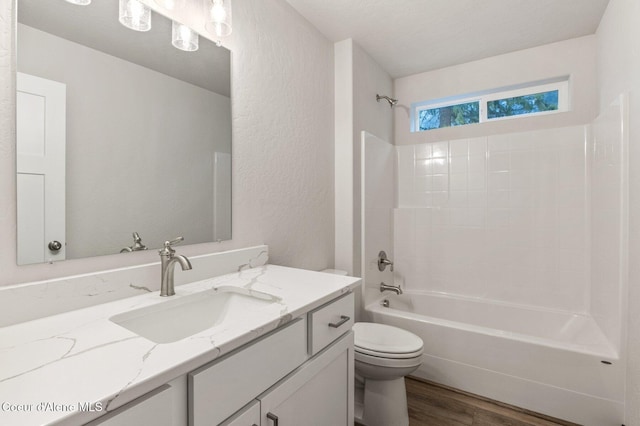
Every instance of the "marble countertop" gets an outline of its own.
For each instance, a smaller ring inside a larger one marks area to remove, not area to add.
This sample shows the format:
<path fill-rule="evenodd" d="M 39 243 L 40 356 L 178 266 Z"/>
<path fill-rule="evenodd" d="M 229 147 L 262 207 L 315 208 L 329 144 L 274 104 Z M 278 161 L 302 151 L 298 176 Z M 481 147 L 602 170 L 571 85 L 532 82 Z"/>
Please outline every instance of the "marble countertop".
<path fill-rule="evenodd" d="M 0 328 L 0 425 L 80 424 L 98 417 L 176 378 L 241 346 L 291 320 L 357 287 L 360 279 L 272 265 L 266 265 L 177 287 L 175 298 L 222 286 L 233 286 L 268 293 L 281 298 L 281 302 L 247 313 L 246 317 L 226 327 L 214 327 L 174 343 L 158 344 L 139 336 L 109 320 L 114 315 L 134 309 L 168 301 L 154 292 Z M 101 411 L 81 411 L 78 406 L 87 404 L 103 407 Z"/>

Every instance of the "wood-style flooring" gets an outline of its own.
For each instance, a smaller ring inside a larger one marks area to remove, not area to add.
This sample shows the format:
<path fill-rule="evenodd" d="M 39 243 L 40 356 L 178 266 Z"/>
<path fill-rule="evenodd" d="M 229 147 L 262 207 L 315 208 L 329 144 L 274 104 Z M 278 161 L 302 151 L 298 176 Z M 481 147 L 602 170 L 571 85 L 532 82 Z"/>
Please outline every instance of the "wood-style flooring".
<path fill-rule="evenodd" d="M 406 377 L 406 385 L 410 426 L 533 426 L 578 426 L 576 424 L 556 419 L 457 390 L 411 377 Z"/>

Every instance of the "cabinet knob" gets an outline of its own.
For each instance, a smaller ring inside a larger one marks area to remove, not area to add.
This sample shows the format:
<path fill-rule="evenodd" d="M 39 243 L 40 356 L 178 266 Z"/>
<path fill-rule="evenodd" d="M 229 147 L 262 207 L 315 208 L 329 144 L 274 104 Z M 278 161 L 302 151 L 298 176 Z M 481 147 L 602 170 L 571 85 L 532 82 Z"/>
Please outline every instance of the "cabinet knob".
<path fill-rule="evenodd" d="M 268 419 L 273 421 L 273 426 L 278 426 L 278 416 L 277 416 L 269 411 L 266 415 L 266 416 Z"/>

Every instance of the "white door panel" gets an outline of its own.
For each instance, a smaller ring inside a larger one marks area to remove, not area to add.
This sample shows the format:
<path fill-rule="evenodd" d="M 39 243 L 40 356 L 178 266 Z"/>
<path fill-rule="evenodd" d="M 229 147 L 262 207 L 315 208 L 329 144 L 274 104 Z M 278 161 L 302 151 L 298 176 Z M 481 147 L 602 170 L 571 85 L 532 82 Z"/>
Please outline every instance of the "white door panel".
<path fill-rule="evenodd" d="M 18 261 L 19 265 L 53 261 L 65 259 L 65 171 L 66 119 L 66 86 L 61 83 L 18 72 L 17 79 L 17 169 Z M 48 244 L 53 241 L 59 241 L 62 245 L 60 250 L 49 250 Z"/>

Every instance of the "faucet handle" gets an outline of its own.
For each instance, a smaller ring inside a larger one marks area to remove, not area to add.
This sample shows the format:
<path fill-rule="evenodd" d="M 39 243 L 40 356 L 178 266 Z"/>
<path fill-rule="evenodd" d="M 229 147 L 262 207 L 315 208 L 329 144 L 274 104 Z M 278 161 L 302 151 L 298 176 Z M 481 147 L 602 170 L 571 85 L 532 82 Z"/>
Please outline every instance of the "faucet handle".
<path fill-rule="evenodd" d="M 385 251 L 380 251 L 378 255 L 377 263 L 379 271 L 384 271 L 388 265 L 389 267 L 390 265 L 390 271 L 393 272 L 394 270 L 394 263 L 388 259 L 387 255 Z"/>
<path fill-rule="evenodd" d="M 178 244 L 183 241 L 184 241 L 184 237 L 180 236 L 175 239 L 170 241 L 165 241 L 164 244 L 164 248 L 159 251 L 159 254 L 172 256 L 175 251 L 172 247 L 172 245 Z"/>
<path fill-rule="evenodd" d="M 177 237 L 173 240 L 169 241 L 165 241 L 164 246 L 166 247 L 170 247 L 173 245 L 179 244 L 180 242 L 184 241 L 184 237 L 180 236 L 178 237 Z"/>

